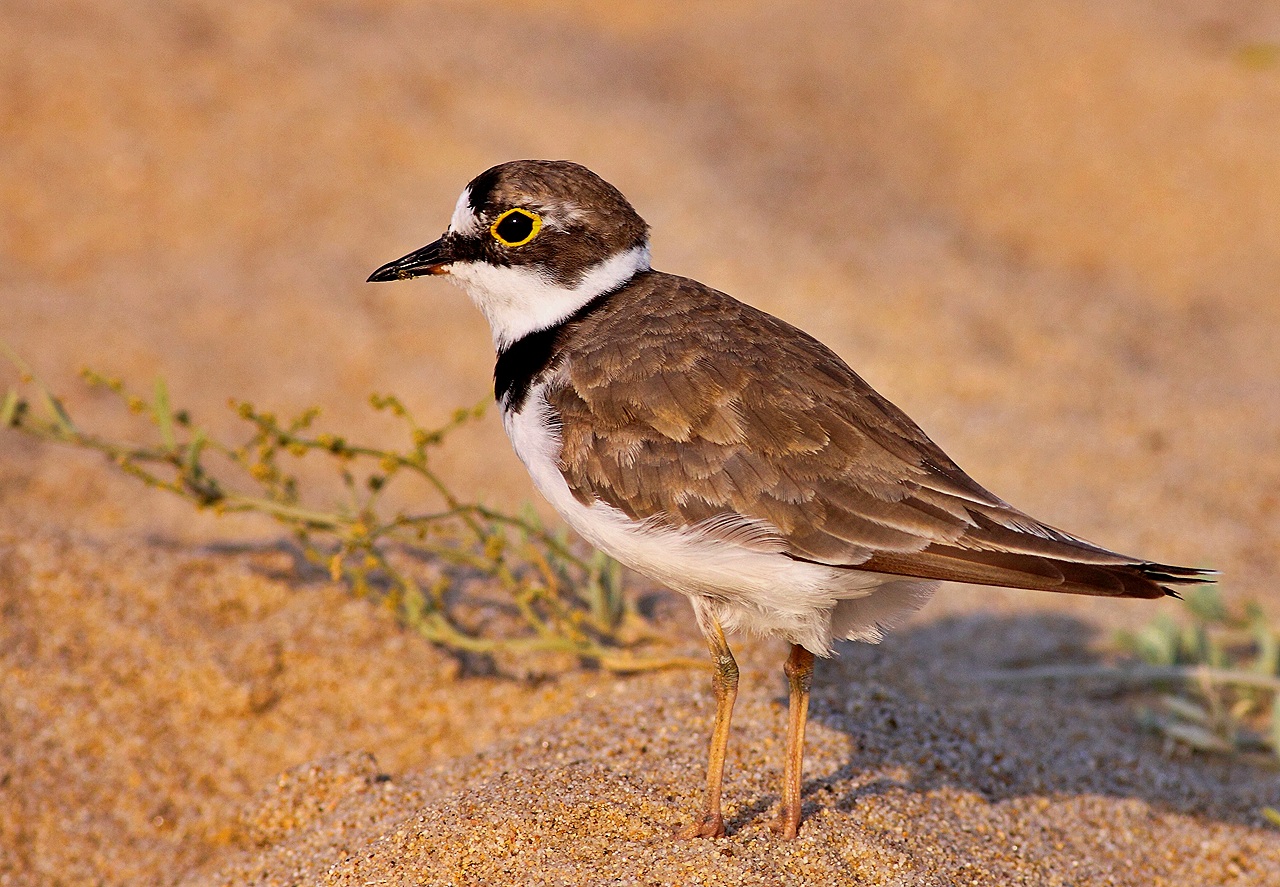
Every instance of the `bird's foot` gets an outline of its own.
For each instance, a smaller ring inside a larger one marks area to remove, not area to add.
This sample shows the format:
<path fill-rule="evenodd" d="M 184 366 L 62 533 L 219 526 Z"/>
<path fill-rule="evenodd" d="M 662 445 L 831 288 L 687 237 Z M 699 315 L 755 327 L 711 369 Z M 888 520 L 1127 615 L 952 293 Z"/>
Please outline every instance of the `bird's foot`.
<path fill-rule="evenodd" d="M 705 814 L 701 820 L 679 830 L 676 835 L 677 839 L 684 840 L 699 838 L 717 838 L 722 837 L 726 834 L 722 814 Z"/>
<path fill-rule="evenodd" d="M 797 836 L 801 820 L 799 809 L 789 810 L 783 808 L 770 826 L 772 832 L 785 840 L 793 839 Z"/>

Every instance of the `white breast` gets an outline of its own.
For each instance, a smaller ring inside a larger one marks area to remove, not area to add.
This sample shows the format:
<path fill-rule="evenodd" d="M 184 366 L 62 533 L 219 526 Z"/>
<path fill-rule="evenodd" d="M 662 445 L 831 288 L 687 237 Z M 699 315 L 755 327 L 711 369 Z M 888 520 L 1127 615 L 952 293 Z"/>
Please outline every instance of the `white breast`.
<path fill-rule="evenodd" d="M 521 266 L 503 266 L 481 261 L 451 263 L 449 281 L 463 288 L 489 321 L 495 348 L 500 350 L 530 333 L 554 326 L 603 293 L 614 290 L 640 272 L 649 269 L 649 247 L 645 244 L 619 253 L 592 267 L 574 287 L 564 287 L 548 279 L 538 269 Z"/>
<path fill-rule="evenodd" d="M 782 555 L 783 543 L 765 522 L 746 519 L 675 529 L 636 519 L 601 501 L 586 506 L 574 497 L 559 467 L 560 441 L 558 420 L 545 398 L 545 383 L 531 389 L 520 413 L 504 412 L 504 424 L 516 452 L 526 466 L 537 489 L 580 536 L 625 565 L 683 594 L 704 600 L 727 631 L 744 630 L 781 637 L 821 655 L 828 655 L 833 637 L 878 642 L 883 631 L 925 602 L 935 583 L 797 561 Z"/>

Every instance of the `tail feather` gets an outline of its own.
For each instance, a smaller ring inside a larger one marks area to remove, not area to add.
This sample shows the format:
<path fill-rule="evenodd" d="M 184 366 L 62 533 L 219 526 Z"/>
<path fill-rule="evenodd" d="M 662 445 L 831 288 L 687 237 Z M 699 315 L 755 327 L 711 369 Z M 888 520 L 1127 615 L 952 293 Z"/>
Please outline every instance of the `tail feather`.
<path fill-rule="evenodd" d="M 941 546 L 931 546 L 923 551 L 911 553 L 878 553 L 856 568 L 891 574 L 957 582 L 1098 596 L 1154 599 L 1165 596 L 1178 596 L 1175 587 L 1215 582 L 1216 571 L 1162 564 L 1117 556 L 1117 562 L 1112 564 L 1083 563 L 1065 558 L 1006 551 L 979 551 Z"/>
<path fill-rule="evenodd" d="M 1210 584 L 1216 582 L 1218 571 L 1209 569 L 1191 568 L 1153 563 L 1142 563 L 1137 566 L 1144 577 L 1158 584 L 1169 597 L 1181 598 L 1177 590 L 1169 587 L 1169 585 L 1189 585 Z"/>
<path fill-rule="evenodd" d="M 1119 553 L 1038 521 L 1008 505 L 970 507 L 973 526 L 952 542 L 930 545 L 916 552 L 878 552 L 858 567 L 868 570 L 949 581 L 1097 596 L 1153 599 L 1178 595 L 1175 587 L 1215 582 L 1216 571 L 1157 563 Z"/>

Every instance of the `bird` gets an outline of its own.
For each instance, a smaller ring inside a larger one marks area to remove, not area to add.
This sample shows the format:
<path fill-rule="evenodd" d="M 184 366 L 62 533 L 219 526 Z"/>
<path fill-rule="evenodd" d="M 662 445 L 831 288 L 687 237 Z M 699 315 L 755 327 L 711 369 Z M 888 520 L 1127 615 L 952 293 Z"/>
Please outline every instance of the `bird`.
<path fill-rule="evenodd" d="M 486 169 L 463 189 L 442 237 L 372 272 L 370 283 L 441 274 L 462 288 L 488 320 L 496 356 L 493 389 L 509 439 L 539 492 L 581 537 L 622 564 L 688 597 L 712 658 L 715 712 L 701 812 L 678 836 L 693 839 L 725 836 L 720 794 L 739 671 L 726 635 L 744 631 L 783 639 L 790 647 L 784 667 L 789 700 L 782 792 L 772 829 L 783 838 L 795 838 L 800 826 L 804 736 L 815 657 L 829 657 L 837 640 L 875 641 L 925 603 L 941 581 L 1123 598 L 1177 597 L 1180 586 L 1214 581 L 1214 571 L 1162 564 L 1112 551 L 1035 519 L 972 481 L 907 415 L 870 387 L 836 353 L 802 330 L 700 282 L 651 268 L 649 227 L 619 190 L 584 166 L 569 161 L 517 160 Z"/>

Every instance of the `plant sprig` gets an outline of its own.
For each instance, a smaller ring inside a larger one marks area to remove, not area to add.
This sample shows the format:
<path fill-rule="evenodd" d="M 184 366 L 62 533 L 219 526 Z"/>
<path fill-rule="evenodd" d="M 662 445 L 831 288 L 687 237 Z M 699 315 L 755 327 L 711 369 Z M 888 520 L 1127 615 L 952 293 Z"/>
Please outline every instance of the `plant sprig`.
<path fill-rule="evenodd" d="M 1120 632 L 1117 645 L 1138 659 L 1131 664 L 1053 665 L 989 673 L 983 677 L 997 681 L 1098 679 L 1157 688 L 1155 704 L 1139 708 L 1138 723 L 1173 743 L 1206 753 L 1261 752 L 1280 759 L 1280 629 L 1270 623 L 1261 607 L 1252 601 L 1235 610 L 1227 606 L 1216 587 L 1208 586 L 1187 591 L 1185 601 L 1186 619 L 1178 620 L 1164 613 L 1136 632 Z"/>
<path fill-rule="evenodd" d="M 1172 682 L 1153 707 L 1144 707 L 1139 714 L 1141 724 L 1173 741 L 1206 752 L 1263 751 L 1280 758 L 1280 631 L 1269 623 L 1261 607 L 1252 601 L 1235 610 L 1228 607 L 1215 587 L 1204 587 L 1188 591 L 1185 602 L 1190 621 L 1180 623 L 1164 615 L 1136 632 L 1122 632 L 1118 639 L 1121 646 L 1136 656 L 1149 668 L 1185 673 L 1182 680 Z"/>
<path fill-rule="evenodd" d="M 701 660 L 639 652 L 639 645 L 655 640 L 623 593 L 620 567 L 602 554 L 579 555 L 565 533 L 548 530 L 530 507 L 517 516 L 459 497 L 434 468 L 430 459 L 452 432 L 483 415 L 484 405 L 456 410 L 449 421 L 435 429 L 423 426 L 394 394 L 372 395 L 370 406 L 402 421 L 409 440 L 403 449 L 388 449 L 315 429 L 318 407 L 284 419 L 242 400 L 229 404 L 250 431 L 240 444 L 223 442 L 193 421 L 188 411 L 172 407 L 166 383 L 158 378 L 148 398 L 133 392 L 120 380 L 86 369 L 81 374 L 88 386 L 113 393 L 128 410 L 148 420 L 156 438 L 146 443 L 116 440 L 80 429 L 63 404 L 14 353 L 0 346 L 20 372 L 20 385 L 9 388 L 0 407 L 0 425 L 40 438 L 102 453 L 119 469 L 150 487 L 164 490 L 212 512 L 268 515 L 290 531 L 304 557 L 361 596 L 381 600 L 410 628 L 451 650 L 482 654 L 569 654 L 618 672 L 701 664 Z M 333 504 L 315 505 L 305 494 L 297 470 L 301 461 L 325 456 L 341 478 L 343 495 Z M 435 507 L 421 512 L 390 511 L 385 501 L 388 488 L 406 476 L 424 482 Z M 472 582 L 502 592 L 496 600 L 477 603 Z"/>

